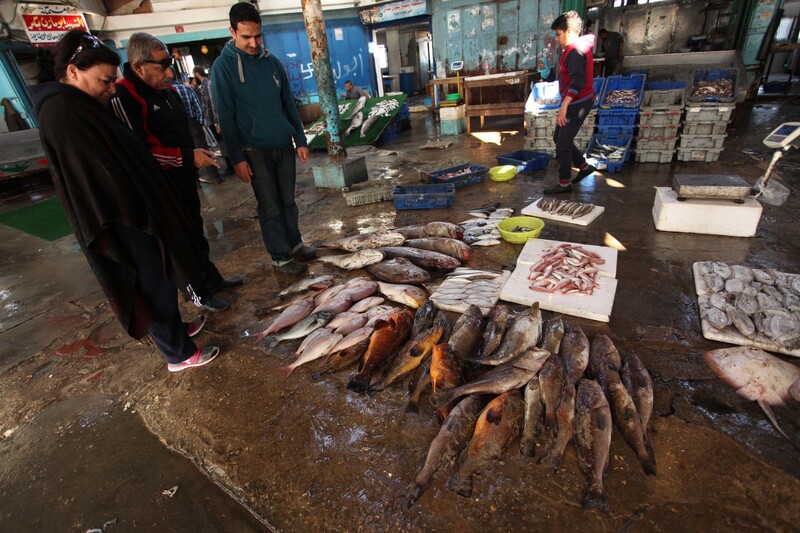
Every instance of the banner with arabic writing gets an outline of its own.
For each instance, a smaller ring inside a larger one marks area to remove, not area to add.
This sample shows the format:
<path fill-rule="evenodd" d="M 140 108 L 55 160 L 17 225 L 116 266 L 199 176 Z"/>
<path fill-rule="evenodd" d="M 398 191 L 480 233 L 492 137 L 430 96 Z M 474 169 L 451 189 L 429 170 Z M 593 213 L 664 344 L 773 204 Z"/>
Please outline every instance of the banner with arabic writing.
<path fill-rule="evenodd" d="M 76 7 L 63 5 L 20 5 L 20 13 L 24 22 L 27 35 L 32 47 L 54 47 L 66 33 L 73 29 L 81 29 L 89 33 L 89 29 L 84 16 Z"/>

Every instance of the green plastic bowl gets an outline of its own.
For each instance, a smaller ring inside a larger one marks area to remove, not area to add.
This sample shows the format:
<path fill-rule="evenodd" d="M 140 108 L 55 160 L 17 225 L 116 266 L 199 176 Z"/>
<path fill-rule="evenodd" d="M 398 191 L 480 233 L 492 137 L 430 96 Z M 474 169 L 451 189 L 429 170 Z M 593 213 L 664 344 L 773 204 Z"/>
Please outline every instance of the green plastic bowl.
<path fill-rule="evenodd" d="M 498 228 L 504 240 L 513 244 L 523 244 L 533 238 L 538 238 L 545 225 L 541 219 L 535 217 L 525 216 L 518 216 L 505 219 L 498 224 Z M 511 230 L 517 227 L 524 227 L 531 228 L 531 231 L 521 232 L 512 232 Z"/>
<path fill-rule="evenodd" d="M 509 181 L 515 177 L 517 171 L 517 167 L 513 165 L 504 165 L 500 166 L 496 166 L 489 169 L 489 176 L 492 181 L 499 182 L 504 182 Z"/>
<path fill-rule="evenodd" d="M 456 101 L 461 99 L 461 94 L 459 93 L 451 93 L 446 95 L 445 99 L 448 101 Z"/>

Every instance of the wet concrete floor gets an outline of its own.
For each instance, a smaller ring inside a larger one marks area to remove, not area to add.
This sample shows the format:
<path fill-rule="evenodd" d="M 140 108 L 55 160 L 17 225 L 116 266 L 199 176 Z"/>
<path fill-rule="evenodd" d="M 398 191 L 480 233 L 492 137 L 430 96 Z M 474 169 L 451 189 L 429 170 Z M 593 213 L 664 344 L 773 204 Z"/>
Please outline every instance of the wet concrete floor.
<path fill-rule="evenodd" d="M 120 331 L 71 236 L 50 244 L 0 226 L 3 250 L 0 295 L 0 433 L 9 447 L 35 425 L 41 413 L 87 395 L 102 395 L 133 408 L 148 427 L 166 446 L 182 453 L 272 528 L 283 531 L 392 529 L 415 531 L 558 529 L 563 530 L 795 530 L 800 484 L 800 453 L 773 429 L 756 404 L 743 400 L 712 374 L 701 356 L 705 350 L 727 346 L 702 338 L 690 264 L 708 259 L 799 272 L 797 154 L 787 157 L 778 169 L 792 193 L 784 207 L 766 206 L 756 237 L 748 239 L 657 232 L 651 218 L 655 186 L 667 186 L 674 173 L 735 173 L 755 182 L 771 153 L 759 142 L 772 127 L 797 115 L 797 104 L 766 104 L 745 108 L 719 163 L 627 164 L 621 172 L 585 179 L 571 197 L 606 206 L 606 213 L 586 228 L 547 221 L 542 238 L 602 245 L 613 238 L 626 248 L 619 254 L 617 298 L 609 324 L 576 319 L 588 334 L 608 333 L 621 350 L 637 353 L 654 378 L 655 408 L 651 439 L 658 462 L 658 476 L 646 477 L 615 429 L 608 479 L 610 515 L 580 509 L 583 480 L 571 445 L 557 474 L 518 454 L 515 442 L 503 458 L 478 476 L 472 498 L 457 497 L 443 486 L 453 468 L 438 473 L 428 491 L 412 509 L 405 509 L 405 496 L 439 427 L 430 408 L 419 414 L 405 413 L 405 389 L 399 385 L 370 398 L 346 391 L 349 371 L 314 379 L 313 368 L 301 367 L 285 381 L 273 370 L 290 359 L 297 342 L 271 349 L 251 343 L 247 336 L 266 327 L 254 313 L 293 280 L 273 272 L 261 242 L 251 190 L 235 180 L 203 186 L 204 212 L 213 257 L 224 274 L 245 274 L 247 285 L 229 296 L 235 300 L 232 310 L 214 315 L 198 341 L 220 345 L 224 354 L 213 365 L 171 376 L 155 350 L 126 338 Z M 463 221 L 466 210 L 492 200 L 520 210 L 556 179 L 554 161 L 547 170 L 519 176 L 509 183 L 487 183 L 459 191 L 453 207 L 445 210 L 395 211 L 389 202 L 348 208 L 338 191 L 315 190 L 309 166 L 299 168 L 298 194 L 304 238 L 311 242 L 429 220 Z M 371 177 L 393 177 L 414 184 L 417 164 L 458 156 L 491 167 L 497 155 L 523 147 L 522 120 L 488 120 L 483 134 L 442 138 L 455 144 L 442 152 L 418 150 L 437 131 L 430 117 L 413 117 L 413 128 L 387 147 L 351 149 L 366 156 Z M 469 266 L 495 268 L 514 260 L 522 247 L 505 244 L 476 250 Z M 785 431 L 800 442 L 800 409 L 794 405 L 774 409 Z M 158 476 L 160 456 L 152 452 L 152 476 Z M 77 510 L 93 507 L 78 497 L 71 505 Z M 157 515 L 141 506 L 141 524 Z M 316 264 L 311 272 L 343 274 Z M 76 413 L 86 408 L 77 403 L 63 409 Z M 124 478 L 125 464 L 119 460 L 116 477 Z M 183 307 L 186 318 L 197 312 L 188 304 Z"/>

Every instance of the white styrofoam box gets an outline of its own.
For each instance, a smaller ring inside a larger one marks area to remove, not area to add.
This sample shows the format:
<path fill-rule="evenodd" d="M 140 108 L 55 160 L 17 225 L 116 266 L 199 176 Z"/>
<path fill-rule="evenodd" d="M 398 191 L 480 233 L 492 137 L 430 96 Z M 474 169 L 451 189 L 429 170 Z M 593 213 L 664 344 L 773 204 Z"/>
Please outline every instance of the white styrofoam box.
<path fill-rule="evenodd" d="M 727 123 L 730 119 L 732 113 L 735 107 L 732 105 L 722 105 L 718 106 L 688 106 L 685 110 L 685 120 L 687 123 L 694 122 L 700 122 Z"/>
<path fill-rule="evenodd" d="M 589 213 L 577 218 L 573 218 L 569 216 L 552 214 L 542 210 L 536 206 L 534 202 L 521 210 L 521 214 L 545 219 L 549 219 L 570 224 L 573 224 L 581 226 L 587 226 L 604 212 L 604 207 L 595 205 L 595 206 Z"/>
<path fill-rule="evenodd" d="M 677 137 L 680 124 L 665 125 L 658 125 L 644 126 L 640 125 L 638 129 L 638 134 L 639 138 L 670 138 Z"/>
<path fill-rule="evenodd" d="M 617 249 L 574 243 L 570 243 L 599 254 L 605 261 L 605 265 L 600 265 L 597 280 L 599 287 L 595 289 L 592 295 L 583 295 L 539 292 L 530 289 L 531 282 L 528 278 L 531 266 L 537 262 L 544 253 L 564 243 L 560 241 L 530 239 L 526 244 L 517 261 L 517 267 L 500 292 L 500 299 L 529 306 L 538 301 L 540 308 L 546 310 L 608 323 L 613 306 L 617 284 L 615 277 L 617 262 Z"/>
<path fill-rule="evenodd" d="M 688 199 L 679 202 L 676 192 L 668 187 L 657 187 L 652 214 L 656 229 L 664 231 L 743 237 L 751 237 L 755 235 L 762 212 L 762 205 L 754 198 L 748 196 L 741 205 L 729 200 L 710 200 Z"/>
<path fill-rule="evenodd" d="M 466 117 L 461 118 L 453 120 L 440 120 L 440 135 L 458 135 L 466 132 Z"/>
<path fill-rule="evenodd" d="M 703 149 L 683 148 L 679 147 L 677 150 L 678 160 L 685 162 L 712 162 L 718 160 L 722 149 Z"/>
<path fill-rule="evenodd" d="M 644 138 L 640 135 L 636 140 L 637 149 L 643 151 L 674 151 L 678 137 L 666 138 Z"/>
<path fill-rule="evenodd" d="M 671 162 L 675 154 L 675 150 L 643 150 L 637 149 L 635 152 L 635 159 L 637 163 L 654 163 L 665 164 Z"/>
<path fill-rule="evenodd" d="M 720 135 L 725 134 L 729 123 L 728 122 L 708 123 L 700 123 L 695 122 L 691 123 L 685 123 L 683 127 L 683 135 Z"/>
<path fill-rule="evenodd" d="M 727 134 L 717 135 L 688 135 L 684 132 L 680 138 L 680 148 L 703 149 L 709 149 L 713 150 L 720 149 L 723 147 Z"/>
<path fill-rule="evenodd" d="M 439 107 L 439 115 L 441 120 L 455 120 L 460 119 L 465 117 L 465 106 L 464 104 L 452 107 Z"/>
<path fill-rule="evenodd" d="M 639 114 L 639 126 L 677 126 L 680 124 L 683 113 L 680 111 L 652 111 L 648 112 L 644 111 Z"/>

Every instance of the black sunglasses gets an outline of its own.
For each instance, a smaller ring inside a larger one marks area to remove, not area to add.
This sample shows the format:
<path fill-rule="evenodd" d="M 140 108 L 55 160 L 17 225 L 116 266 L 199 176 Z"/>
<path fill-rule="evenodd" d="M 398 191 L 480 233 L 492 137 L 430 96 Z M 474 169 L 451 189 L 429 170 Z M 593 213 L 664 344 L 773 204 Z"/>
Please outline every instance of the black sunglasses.
<path fill-rule="evenodd" d="M 141 62 L 153 64 L 158 65 L 164 70 L 166 70 L 174 65 L 174 58 L 171 56 L 165 58 L 161 60 L 155 60 L 147 59 L 141 60 Z"/>
<path fill-rule="evenodd" d="M 69 59 L 68 64 L 72 63 L 79 54 L 81 52 L 88 47 L 94 49 L 98 48 L 103 45 L 102 41 L 95 36 L 88 34 L 83 34 L 81 42 L 72 55 Z"/>

